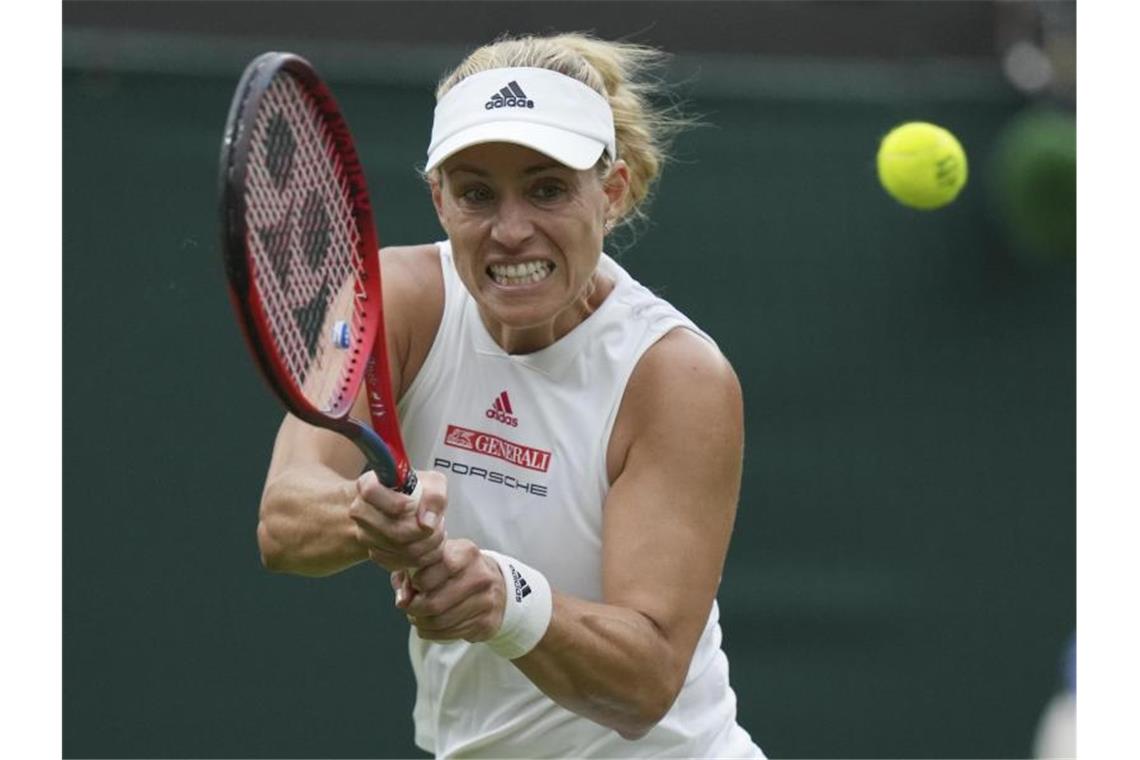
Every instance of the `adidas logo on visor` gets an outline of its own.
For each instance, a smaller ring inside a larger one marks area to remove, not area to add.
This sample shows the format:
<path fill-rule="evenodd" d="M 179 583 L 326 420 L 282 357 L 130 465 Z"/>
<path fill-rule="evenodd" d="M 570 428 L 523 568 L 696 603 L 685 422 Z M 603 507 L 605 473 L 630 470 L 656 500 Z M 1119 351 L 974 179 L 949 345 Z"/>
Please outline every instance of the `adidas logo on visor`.
<path fill-rule="evenodd" d="M 507 107 L 512 108 L 535 108 L 535 103 L 523 91 L 516 81 L 512 81 L 493 95 L 485 105 L 485 109 L 490 110 Z"/>

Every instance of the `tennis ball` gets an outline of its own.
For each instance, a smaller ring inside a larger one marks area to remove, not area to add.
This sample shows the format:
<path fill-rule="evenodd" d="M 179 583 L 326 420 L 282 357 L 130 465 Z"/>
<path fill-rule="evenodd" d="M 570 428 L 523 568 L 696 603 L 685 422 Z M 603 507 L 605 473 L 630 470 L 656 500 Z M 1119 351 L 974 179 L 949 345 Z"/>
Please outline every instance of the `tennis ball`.
<path fill-rule="evenodd" d="M 925 122 L 909 122 L 895 127 L 882 139 L 877 156 L 877 166 L 880 182 L 891 196 L 904 205 L 918 209 L 929 210 L 944 206 L 954 200 L 967 182 L 967 162 L 965 154 L 958 140 L 947 129 Z"/>

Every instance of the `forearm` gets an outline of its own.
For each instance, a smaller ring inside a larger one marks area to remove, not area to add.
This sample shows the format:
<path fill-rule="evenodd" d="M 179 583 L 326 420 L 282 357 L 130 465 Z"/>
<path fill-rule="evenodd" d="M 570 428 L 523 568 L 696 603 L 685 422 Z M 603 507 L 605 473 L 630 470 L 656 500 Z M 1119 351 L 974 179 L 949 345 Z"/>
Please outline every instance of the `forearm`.
<path fill-rule="evenodd" d="M 661 719 L 673 704 L 687 668 L 664 634 L 650 618 L 632 609 L 590 602 L 556 593 L 550 625 L 540 643 L 530 653 L 511 661 L 544 693 L 563 707 L 613 729 L 627 739 L 639 738 Z"/>
<path fill-rule="evenodd" d="M 324 576 L 338 572 L 367 558 L 367 550 L 358 540 L 355 526 L 349 515 L 349 509 L 356 494 L 356 484 L 328 468 L 314 465 L 289 469 L 273 477 L 266 486 L 261 503 L 257 536 L 263 564 L 272 571 L 311 576 Z"/>

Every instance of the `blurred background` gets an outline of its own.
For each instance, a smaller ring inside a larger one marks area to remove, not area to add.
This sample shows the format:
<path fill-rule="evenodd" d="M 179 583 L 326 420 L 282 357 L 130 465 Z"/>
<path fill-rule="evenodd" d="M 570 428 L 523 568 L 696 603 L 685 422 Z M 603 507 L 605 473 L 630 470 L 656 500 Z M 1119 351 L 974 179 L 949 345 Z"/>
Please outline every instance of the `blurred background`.
<path fill-rule="evenodd" d="M 746 398 L 747 454 L 741 506 L 719 598 L 740 722 L 772 757 L 1020 757 L 1064 753 L 1075 684 L 1075 174 L 1075 5 L 1071 2 L 64 2 L 63 6 L 64 524 L 63 748 L 66 757 L 414 757 L 406 623 L 392 609 L 386 576 L 368 566 L 319 580 L 272 575 L 261 568 L 254 534 L 259 493 L 280 412 L 247 357 L 225 293 L 218 239 L 217 160 L 227 107 L 245 62 L 269 48 L 301 53 L 330 80 L 358 141 L 385 245 L 433 241 L 442 235 L 414 167 L 423 163 L 436 80 L 469 50 L 503 33 L 579 30 L 660 46 L 676 55 L 665 75 L 707 126 L 683 134 L 650 212 L 653 220 L 620 254 L 625 266 L 714 335 L 740 375 Z M 897 205 L 877 185 L 874 157 L 880 139 L 894 124 L 928 120 L 955 131 L 970 158 L 970 181 L 957 201 L 939 212 L 918 212 Z"/>

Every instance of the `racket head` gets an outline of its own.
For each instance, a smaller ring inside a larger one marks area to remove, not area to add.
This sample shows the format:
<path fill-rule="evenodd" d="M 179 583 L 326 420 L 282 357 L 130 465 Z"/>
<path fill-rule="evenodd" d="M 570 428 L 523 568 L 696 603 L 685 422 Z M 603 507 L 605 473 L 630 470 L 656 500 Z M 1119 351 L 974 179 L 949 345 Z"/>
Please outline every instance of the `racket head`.
<path fill-rule="evenodd" d="M 253 356 L 269 385 L 292 413 L 307 422 L 351 434 L 346 425 L 378 334 L 383 342 L 379 249 L 365 177 L 346 122 L 330 91 L 307 61 L 291 53 L 269 52 L 250 62 L 239 83 L 227 118 L 220 165 L 220 191 L 225 267 L 231 299 Z"/>

